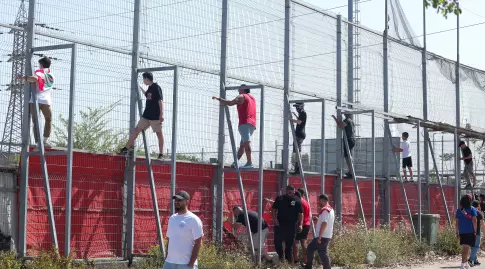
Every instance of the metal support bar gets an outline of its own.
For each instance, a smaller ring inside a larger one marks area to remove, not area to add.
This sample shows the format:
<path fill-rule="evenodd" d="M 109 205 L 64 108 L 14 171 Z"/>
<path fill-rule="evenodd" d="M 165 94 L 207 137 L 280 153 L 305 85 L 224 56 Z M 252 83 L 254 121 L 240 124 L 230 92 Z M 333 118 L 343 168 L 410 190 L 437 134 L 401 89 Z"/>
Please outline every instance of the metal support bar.
<path fill-rule="evenodd" d="M 460 16 L 458 13 L 456 16 L 457 31 L 456 32 L 457 38 L 456 42 L 457 42 L 456 48 L 457 58 L 455 68 L 455 107 L 456 111 L 455 122 L 456 120 L 455 127 L 456 125 L 455 134 L 455 169 L 456 191 L 456 201 L 455 208 L 459 208 L 459 203 L 461 191 L 461 169 L 460 152 L 458 146 L 460 138 L 457 129 L 461 124 L 461 117 L 460 82 Z M 457 7 L 459 4 L 457 1 Z"/>
<path fill-rule="evenodd" d="M 289 105 L 288 98 L 290 91 L 290 78 L 291 80 L 290 72 L 291 34 L 291 10 L 292 0 L 285 0 L 285 7 L 284 50 L 284 94 L 284 106 L 283 111 L 287 112 L 290 108 Z M 283 150 L 282 163 L 284 172 L 283 173 L 283 185 L 286 186 L 288 185 L 289 161 L 289 119 L 287 113 L 283 113 Z"/>
<path fill-rule="evenodd" d="M 52 243 L 55 248 L 58 249 L 58 244 L 53 208 L 48 173 L 43 139 L 41 136 L 39 121 L 39 104 L 37 98 L 37 88 L 30 86 L 32 96 L 34 109 L 33 108 L 32 115 L 33 119 L 36 123 L 34 126 L 35 130 L 33 131 L 38 134 L 38 139 L 37 146 L 40 154 L 40 162 L 44 184 L 45 197 L 46 201 L 48 214 L 51 237 Z M 27 65 L 31 63 L 28 61 Z"/>
<path fill-rule="evenodd" d="M 426 57 L 427 49 L 426 19 L 426 5 L 423 5 L 422 9 L 423 19 L 423 38 L 422 61 L 422 76 L 423 98 L 423 118 L 426 122 L 428 119 L 428 98 L 427 75 L 427 61 Z M 430 184 L 429 179 L 430 175 L 429 162 L 429 148 L 425 146 L 424 149 L 424 169 L 425 171 L 424 176 L 426 180 L 425 184 L 426 206 L 428 213 L 429 213 L 431 209 L 430 188 L 429 189 Z M 425 144 L 429 139 L 429 133 L 428 128 L 424 127 L 424 138 Z"/>
<path fill-rule="evenodd" d="M 418 186 L 418 237 L 419 241 L 421 241 L 422 237 L 422 226 L 421 228 L 422 222 L 422 186 L 420 160 L 420 131 L 420 123 L 418 120 L 417 131 L 417 166 Z"/>
<path fill-rule="evenodd" d="M 250 227 L 250 223 L 248 217 L 248 210 L 245 195 L 243 183 L 241 174 L 238 162 L 236 145 L 233 130 L 232 124 L 230 119 L 230 115 L 229 108 L 226 106 L 224 106 L 225 111 L 229 133 L 231 144 L 236 171 L 238 182 L 241 199 L 243 204 L 243 208 L 246 227 L 248 232 L 248 238 L 250 243 L 251 249 L 252 258 L 256 258 L 255 253 L 254 243 L 251 235 L 252 235 Z"/>
<path fill-rule="evenodd" d="M 362 114 L 375 114 L 375 111 L 373 110 L 360 110 L 350 109 L 345 107 L 341 107 L 337 106 L 337 110 L 340 110 L 342 113 L 355 115 Z"/>
<path fill-rule="evenodd" d="M 326 148 L 325 141 L 326 143 L 325 136 L 325 100 L 323 100 L 321 105 L 322 105 L 321 111 L 322 109 L 321 115 L 322 119 L 321 120 L 321 138 L 320 153 L 320 157 L 321 177 L 321 193 L 324 194 L 325 192 L 325 183 L 326 163 L 325 159 L 326 155 L 326 151 L 325 153 Z"/>
<path fill-rule="evenodd" d="M 372 152 L 371 156 L 372 166 L 372 228 L 375 229 L 376 227 L 376 175 L 375 154 L 376 149 L 375 136 L 375 114 L 373 111 L 371 115 L 372 117 L 372 124 L 371 122 L 372 128 Z"/>
<path fill-rule="evenodd" d="M 385 0 L 385 27 L 383 37 L 383 103 L 384 101 L 383 108 L 385 113 L 389 113 L 389 98 L 388 59 L 388 38 L 389 24 L 388 9 L 389 1 Z M 384 203 L 384 223 L 390 225 L 391 197 L 390 195 L 391 191 L 389 153 L 388 143 L 384 143 L 383 148 L 383 169 L 384 174 L 387 179 L 384 190 L 385 196 Z M 389 120 L 385 119 L 384 122 L 384 127 L 388 130 L 387 134 L 385 131 L 384 140 L 388 138 L 392 145 L 392 135 L 390 131 L 389 124 Z"/>
<path fill-rule="evenodd" d="M 177 68 L 177 66 L 173 65 L 171 66 L 154 67 L 152 68 L 138 68 L 137 71 L 138 73 L 149 72 L 169 71 L 175 71 Z"/>
<path fill-rule="evenodd" d="M 336 128 L 337 158 L 337 172 L 338 176 L 334 185 L 334 203 L 336 214 L 336 218 L 339 223 L 342 223 L 342 168 L 343 164 L 342 147 L 342 131 L 340 128 Z M 337 15 L 337 31 L 336 46 L 337 50 L 336 61 L 336 86 L 337 106 L 342 106 L 342 19 L 341 15 Z M 337 110 L 337 117 L 340 121 L 342 118 L 341 112 Z"/>
<path fill-rule="evenodd" d="M 73 153 L 73 147 L 74 139 L 73 135 L 74 123 L 75 92 L 76 64 L 77 50 L 75 44 L 72 44 L 71 49 L 71 56 L 70 79 L 69 109 L 68 132 L 67 155 L 67 162 L 66 164 L 67 168 L 66 185 L 66 204 L 65 229 L 64 252 L 65 257 L 70 255 L 71 239 L 71 228 L 72 206 L 72 187 Z"/>
<path fill-rule="evenodd" d="M 397 169 L 398 173 L 397 174 L 401 187 L 402 193 L 405 203 L 406 207 L 406 211 L 411 225 L 410 224 L 413 234 L 416 235 L 416 233 L 413 222 L 412 215 L 410 208 L 406 190 L 404 184 L 403 180 L 399 172 L 400 168 L 399 166 L 399 162 L 397 153 L 393 151 L 393 157 L 396 164 Z M 387 137 L 388 137 L 390 148 L 394 148 L 394 146 L 392 142 L 392 137 L 389 125 L 387 125 L 385 131 Z M 390 188 L 390 177 L 387 177 L 386 183 L 387 181 L 389 184 L 389 190 Z M 387 192 L 385 196 L 389 195 Z"/>
<path fill-rule="evenodd" d="M 130 117 L 129 126 L 130 134 L 134 131 L 136 122 L 137 104 L 139 97 L 138 75 L 137 71 L 138 67 L 139 57 L 140 14 L 141 0 L 134 0 L 133 27 L 132 35 L 133 35 L 131 58 L 131 80 L 130 103 Z M 135 168 L 135 156 L 136 146 L 131 153 L 127 157 L 127 165 L 125 174 L 127 185 L 127 198 L 126 221 L 126 249 L 125 254 L 127 259 L 131 262 L 133 258 L 134 238 L 134 222 L 135 214 L 134 210 L 135 204 L 135 187 L 136 183 Z"/>
<path fill-rule="evenodd" d="M 293 139 L 293 148 L 295 149 L 297 157 L 297 161 L 300 173 L 301 182 L 303 187 L 305 191 L 305 199 L 310 203 L 308 190 L 307 187 L 306 180 L 304 174 L 303 166 L 301 157 L 301 153 L 299 148 L 297 142 L 296 132 L 294 124 L 290 121 L 292 120 L 291 109 L 287 111 L 291 130 Z M 316 234 L 314 224 L 312 220 L 311 225 L 313 236 L 315 238 L 316 238 Z M 311 209 L 311 205 L 310 208 L 310 216 L 312 216 Z"/>
<path fill-rule="evenodd" d="M 364 228 L 367 229 L 367 225 L 364 211 L 361 198 L 356 176 L 355 173 L 353 157 L 349 147 L 347 136 L 346 137 L 346 132 L 343 132 L 343 138 L 345 146 L 344 149 L 347 153 L 351 171 L 350 172 L 352 175 L 354 183 L 354 187 L 356 192 L 356 195 L 358 202 L 359 211 L 361 215 L 361 218 L 363 222 Z"/>
<path fill-rule="evenodd" d="M 253 85 L 237 86 L 229 86 L 225 87 L 225 90 L 228 91 L 244 89 L 260 89 L 264 86 L 260 84 L 258 85 Z"/>
<path fill-rule="evenodd" d="M 71 49 L 76 45 L 73 43 L 69 43 L 71 44 L 67 44 L 53 45 L 49 46 L 33 47 L 31 50 L 32 52 L 43 51 L 59 50 L 64 49 Z"/>
<path fill-rule="evenodd" d="M 177 128 L 178 122 L 178 70 L 177 66 L 173 66 L 173 93 L 172 100 L 173 104 L 172 121 L 172 135 L 171 166 L 171 184 L 170 188 L 171 198 L 176 194 L 176 170 L 177 148 L 177 132 L 178 126 Z M 175 206 L 174 201 L 175 200 L 171 199 L 171 214 L 175 214 Z M 166 69 L 169 70 L 171 69 Z M 163 234 L 162 237 L 163 239 Z"/>
<path fill-rule="evenodd" d="M 259 168 L 258 175 L 259 179 L 258 194 L 258 234 L 261 235 L 262 233 L 263 209 L 263 195 L 264 187 L 263 182 L 264 178 L 263 173 L 264 175 L 264 165 L 263 161 L 264 143 L 264 124 L 265 120 L 264 115 L 265 115 L 264 102 L 264 86 L 261 85 L 261 92 L 260 96 L 261 100 L 260 111 L 260 139 L 259 148 L 260 146 L 259 155 Z M 258 265 L 261 265 L 262 259 L 262 250 L 261 246 L 263 245 L 263 237 L 259 235 L 258 250 L 257 257 L 257 261 Z"/>
<path fill-rule="evenodd" d="M 444 191 L 443 192 L 443 187 L 441 177 L 437 164 L 435 156 L 433 147 L 431 141 L 428 136 L 428 143 L 430 154 L 432 158 L 433 164 L 437 178 L 440 188 L 441 195 L 442 197 L 442 201 L 444 205 L 446 214 L 447 220 L 450 226 L 452 225 L 447 203 Z"/>
<path fill-rule="evenodd" d="M 21 170 L 20 184 L 19 219 L 19 232 L 18 253 L 20 257 L 25 257 L 26 255 L 27 214 L 28 204 L 28 173 L 29 161 L 27 153 L 29 152 L 30 138 L 30 124 L 29 103 L 31 96 L 31 85 L 27 82 L 22 89 L 24 93 L 22 123 L 22 132 Z M 36 2 L 35 0 L 29 0 L 28 17 L 26 40 L 27 44 L 25 72 L 25 75 L 32 75 L 32 68 L 31 64 L 32 56 L 31 48 L 33 47 L 34 35 L 35 12 Z"/>
<path fill-rule="evenodd" d="M 216 184 L 217 188 L 216 215 L 216 236 L 215 234 L 216 242 L 219 247 L 223 248 L 223 230 L 224 208 L 224 157 L 225 135 L 225 114 L 224 107 L 221 103 L 219 107 L 218 134 L 218 159 L 217 180 Z M 227 56 L 227 46 L 228 24 L 228 0 L 222 0 L 221 29 L 221 46 L 220 65 L 219 76 L 220 80 L 219 87 L 219 96 L 222 98 L 226 98 L 225 84 L 226 82 Z"/>

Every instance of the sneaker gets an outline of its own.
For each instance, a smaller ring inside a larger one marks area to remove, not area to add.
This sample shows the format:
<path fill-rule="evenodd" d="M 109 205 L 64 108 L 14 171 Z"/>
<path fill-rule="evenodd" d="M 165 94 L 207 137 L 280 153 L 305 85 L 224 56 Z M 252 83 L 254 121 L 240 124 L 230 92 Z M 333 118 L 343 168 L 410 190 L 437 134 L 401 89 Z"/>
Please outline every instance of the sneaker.
<path fill-rule="evenodd" d="M 468 260 L 468 264 L 466 264 L 470 267 L 473 267 L 474 266 L 474 262 L 470 260 Z"/>
<path fill-rule="evenodd" d="M 466 263 L 462 263 L 460 267 L 460 269 L 468 269 L 469 267 L 470 266 Z"/>
<path fill-rule="evenodd" d="M 164 157 L 163 153 L 159 153 L 161 154 L 158 154 L 157 159 L 162 160 L 164 159 Z"/>
<path fill-rule="evenodd" d="M 482 264 L 477 260 L 476 260 L 473 262 L 475 266 L 476 264 L 477 266 Z"/>
<path fill-rule="evenodd" d="M 44 148 L 52 148 L 52 146 L 48 141 L 44 141 Z"/>
<path fill-rule="evenodd" d="M 350 172 L 346 172 L 348 173 L 345 173 L 344 177 L 347 178 L 352 178 L 353 177 L 351 173 Z"/>
<path fill-rule="evenodd" d="M 118 153 L 121 155 L 126 155 L 129 151 L 130 150 L 126 147 L 124 147 L 120 149 Z"/>
<path fill-rule="evenodd" d="M 254 166 L 250 163 L 247 163 L 243 166 L 239 168 L 244 169 L 252 169 L 253 167 Z"/>
<path fill-rule="evenodd" d="M 473 189 L 472 185 L 471 184 L 467 184 L 464 188 L 465 189 Z"/>
<path fill-rule="evenodd" d="M 299 170 L 300 169 L 295 169 L 294 171 L 290 171 L 290 174 L 295 175 L 297 175 L 301 174 Z"/>

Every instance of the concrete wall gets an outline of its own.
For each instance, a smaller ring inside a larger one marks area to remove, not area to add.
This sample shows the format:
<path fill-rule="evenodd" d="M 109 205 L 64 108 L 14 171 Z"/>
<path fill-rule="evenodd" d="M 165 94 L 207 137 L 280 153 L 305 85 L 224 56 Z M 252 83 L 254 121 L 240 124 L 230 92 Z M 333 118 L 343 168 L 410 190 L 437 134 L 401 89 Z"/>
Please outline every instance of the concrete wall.
<path fill-rule="evenodd" d="M 358 176 L 372 176 L 372 160 L 371 162 L 372 154 L 371 138 L 357 138 L 353 152 L 354 162 L 354 167 Z M 326 151 L 326 173 L 335 173 L 337 166 L 337 150 L 336 139 L 325 139 Z M 310 171 L 315 172 L 321 172 L 320 163 L 320 151 L 321 139 L 312 139 L 311 142 Z M 383 163 L 383 155 L 384 137 L 376 137 L 375 140 L 376 150 L 375 154 L 376 166 L 376 175 L 380 176 L 384 176 Z M 395 162 L 390 151 L 390 170 L 391 176 L 396 176 L 399 171 L 399 169 Z M 392 139 L 395 146 L 400 146 L 400 137 L 395 137 Z M 344 167 L 346 171 L 346 166 L 344 163 Z M 398 161 L 400 162 L 400 155 Z"/>

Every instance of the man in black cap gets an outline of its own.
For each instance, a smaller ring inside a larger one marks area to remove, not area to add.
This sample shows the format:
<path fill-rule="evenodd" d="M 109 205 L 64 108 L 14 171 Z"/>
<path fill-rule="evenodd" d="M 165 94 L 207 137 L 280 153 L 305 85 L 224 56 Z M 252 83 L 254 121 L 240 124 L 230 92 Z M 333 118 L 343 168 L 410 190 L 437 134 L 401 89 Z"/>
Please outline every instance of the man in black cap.
<path fill-rule="evenodd" d="M 474 173 L 473 164 L 473 158 L 472 153 L 470 149 L 463 140 L 459 142 L 459 147 L 461 148 L 462 156 L 461 160 L 463 160 L 465 165 L 463 173 L 463 175 L 467 183 L 467 184 L 464 189 L 470 189 L 476 185 L 476 178 Z M 473 178 L 473 186 L 471 185 L 471 181 Z"/>
<path fill-rule="evenodd" d="M 295 154 L 297 153 L 296 149 L 296 145 L 298 147 L 300 155 L 300 159 L 301 157 L 301 152 L 302 148 L 301 147 L 303 142 L 306 137 L 305 127 L 306 125 L 307 119 L 307 115 L 305 110 L 304 109 L 304 103 L 295 103 L 294 106 L 295 107 L 298 114 L 297 114 L 293 112 L 294 116 L 295 114 L 296 119 L 290 118 L 291 123 L 296 123 L 295 136 L 295 140 L 293 144 L 293 153 Z M 301 173 L 300 168 L 298 162 L 298 157 L 296 157 L 293 174 L 299 174 Z"/>
<path fill-rule="evenodd" d="M 345 141 L 343 141 L 344 156 L 348 167 L 349 172 L 345 174 L 345 177 L 351 178 L 353 176 L 352 173 L 351 168 L 350 157 L 352 157 L 352 151 L 356 143 L 355 130 L 355 125 L 353 120 L 352 119 L 352 114 L 344 114 L 345 118 L 343 121 L 340 121 L 336 116 L 332 115 L 332 116 L 336 122 L 339 127 L 339 128 L 344 129 L 348 144 L 348 150 L 347 152 L 347 147 L 345 145 Z M 350 152 L 350 156 L 349 157 L 348 151 Z"/>
<path fill-rule="evenodd" d="M 175 201 L 175 209 L 176 213 L 170 217 L 167 230 L 168 246 L 167 255 L 163 269 L 192 268 L 198 268 L 197 260 L 202 241 L 202 237 L 204 236 L 202 223 L 199 217 L 188 210 L 187 205 L 188 200 L 190 200 L 190 196 L 186 191 L 181 191 L 172 197 Z"/>

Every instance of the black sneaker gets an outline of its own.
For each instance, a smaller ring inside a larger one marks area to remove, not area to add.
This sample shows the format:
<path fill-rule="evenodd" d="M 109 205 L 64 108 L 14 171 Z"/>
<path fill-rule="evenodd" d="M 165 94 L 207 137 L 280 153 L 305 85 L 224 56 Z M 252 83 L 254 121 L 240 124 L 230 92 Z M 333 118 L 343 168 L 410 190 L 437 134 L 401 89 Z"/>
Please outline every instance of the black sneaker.
<path fill-rule="evenodd" d="M 473 189 L 472 185 L 471 184 L 467 184 L 464 188 L 465 189 Z"/>
<path fill-rule="evenodd" d="M 348 172 L 343 176 L 346 178 L 352 178 L 353 177 L 351 173 L 349 172 Z"/>
<path fill-rule="evenodd" d="M 468 259 L 468 264 L 471 268 L 472 267 L 475 265 L 473 261 L 469 260 Z"/>
<path fill-rule="evenodd" d="M 481 263 L 477 260 L 475 260 L 474 263 L 474 265 L 481 265 Z"/>
<path fill-rule="evenodd" d="M 128 154 L 129 150 L 127 147 L 124 147 L 120 149 L 118 153 L 121 155 L 125 155 Z"/>
<path fill-rule="evenodd" d="M 162 153 L 158 154 L 158 155 L 157 159 L 161 160 L 165 158 L 164 157 L 163 153 Z"/>
<path fill-rule="evenodd" d="M 300 169 L 295 169 L 295 170 L 290 172 L 291 175 L 297 175 L 301 174 L 299 170 Z"/>

